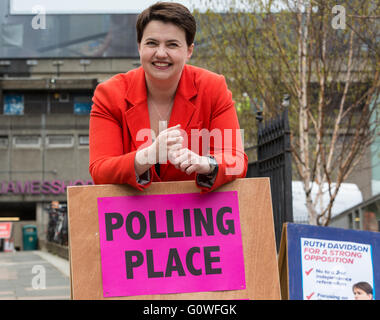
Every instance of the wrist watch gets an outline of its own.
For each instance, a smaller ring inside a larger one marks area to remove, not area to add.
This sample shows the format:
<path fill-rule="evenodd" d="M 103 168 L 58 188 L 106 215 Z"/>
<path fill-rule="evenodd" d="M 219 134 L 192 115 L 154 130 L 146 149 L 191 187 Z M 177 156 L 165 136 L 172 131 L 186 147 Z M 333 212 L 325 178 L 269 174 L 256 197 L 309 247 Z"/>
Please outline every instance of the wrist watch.
<path fill-rule="evenodd" d="M 209 165 L 210 165 L 211 171 L 208 175 L 207 173 L 208 176 L 213 175 L 215 174 L 218 169 L 218 164 L 216 160 L 213 156 L 207 156 Z"/>

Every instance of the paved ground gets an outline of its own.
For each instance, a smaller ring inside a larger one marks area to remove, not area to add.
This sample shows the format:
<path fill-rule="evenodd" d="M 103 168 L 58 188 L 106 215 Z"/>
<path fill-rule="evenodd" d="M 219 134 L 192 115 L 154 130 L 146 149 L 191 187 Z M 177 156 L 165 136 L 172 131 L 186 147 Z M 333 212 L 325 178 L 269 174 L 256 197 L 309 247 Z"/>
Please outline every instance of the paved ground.
<path fill-rule="evenodd" d="M 40 251 L 19 251 L 12 253 L 8 253 L 0 252 L 0 300 L 35 300 L 46 299 L 55 300 L 70 299 L 70 289 L 69 266 L 69 262 L 66 260 L 46 252 Z"/>

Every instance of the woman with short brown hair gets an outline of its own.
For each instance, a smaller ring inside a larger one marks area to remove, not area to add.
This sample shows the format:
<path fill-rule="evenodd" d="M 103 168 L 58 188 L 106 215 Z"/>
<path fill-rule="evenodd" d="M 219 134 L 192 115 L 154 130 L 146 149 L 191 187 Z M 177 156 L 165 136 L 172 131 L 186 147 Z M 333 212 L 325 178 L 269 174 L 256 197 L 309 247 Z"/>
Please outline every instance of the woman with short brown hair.
<path fill-rule="evenodd" d="M 141 66 L 124 74 L 119 74 L 98 85 L 95 91 L 90 119 L 90 164 L 89 168 L 95 184 L 128 184 L 139 190 L 147 188 L 151 182 L 190 180 L 194 180 L 202 192 L 209 192 L 234 179 L 245 177 L 248 159 L 244 151 L 237 115 L 231 93 L 228 89 L 224 77 L 204 69 L 187 64 L 193 52 L 196 27 L 195 19 L 187 8 L 181 4 L 169 2 L 159 2 L 144 10 L 138 17 L 136 28 Z M 200 142 L 205 143 L 205 133 L 209 143 L 206 147 L 199 147 Z"/>

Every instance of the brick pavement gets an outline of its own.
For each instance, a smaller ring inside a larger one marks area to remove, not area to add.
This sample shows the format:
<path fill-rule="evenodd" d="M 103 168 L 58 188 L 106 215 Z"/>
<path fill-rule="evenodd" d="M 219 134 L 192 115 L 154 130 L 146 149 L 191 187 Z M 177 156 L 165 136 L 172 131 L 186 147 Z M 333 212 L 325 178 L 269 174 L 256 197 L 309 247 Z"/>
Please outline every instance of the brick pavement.
<path fill-rule="evenodd" d="M 70 299 L 70 279 L 65 267 L 68 266 L 68 262 L 46 252 L 34 251 L 19 251 L 12 253 L 8 253 L 0 252 L 0 300 L 65 300 Z"/>

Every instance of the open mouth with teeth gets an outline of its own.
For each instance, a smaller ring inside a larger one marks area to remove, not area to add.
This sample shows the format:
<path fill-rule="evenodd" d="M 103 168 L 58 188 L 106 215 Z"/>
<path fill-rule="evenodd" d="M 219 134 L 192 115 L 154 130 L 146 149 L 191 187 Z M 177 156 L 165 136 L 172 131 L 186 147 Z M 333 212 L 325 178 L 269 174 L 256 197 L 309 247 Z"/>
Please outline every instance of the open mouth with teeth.
<path fill-rule="evenodd" d="M 153 61 L 152 65 L 159 69 L 165 69 L 169 68 L 172 64 L 173 63 L 165 62 L 156 62 L 158 61 L 154 62 Z"/>

